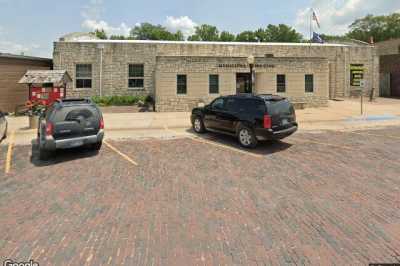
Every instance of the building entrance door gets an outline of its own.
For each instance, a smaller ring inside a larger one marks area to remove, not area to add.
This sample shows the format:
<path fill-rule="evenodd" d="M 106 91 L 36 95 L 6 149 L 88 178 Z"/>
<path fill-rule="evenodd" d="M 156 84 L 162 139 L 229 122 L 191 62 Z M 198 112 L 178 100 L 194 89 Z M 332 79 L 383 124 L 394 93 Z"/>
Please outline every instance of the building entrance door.
<path fill-rule="evenodd" d="M 391 92 L 391 96 L 396 97 L 400 97 L 400 70 L 399 72 L 395 72 L 391 73 L 390 78 L 391 76 L 390 82 Z"/>
<path fill-rule="evenodd" d="M 236 92 L 239 93 L 252 93 L 252 87 L 251 74 L 249 73 L 237 73 L 236 76 Z"/>

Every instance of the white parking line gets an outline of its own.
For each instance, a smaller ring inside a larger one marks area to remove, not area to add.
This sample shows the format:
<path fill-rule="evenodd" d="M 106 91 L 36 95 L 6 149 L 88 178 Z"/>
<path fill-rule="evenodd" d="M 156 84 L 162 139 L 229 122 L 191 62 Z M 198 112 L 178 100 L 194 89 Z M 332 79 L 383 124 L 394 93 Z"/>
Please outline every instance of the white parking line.
<path fill-rule="evenodd" d="M 383 137 L 395 139 L 400 140 L 400 137 L 399 136 L 387 135 L 383 135 L 370 133 L 362 132 L 363 133 L 359 132 L 351 132 L 353 131 L 346 132 L 348 131 L 344 132 L 342 131 L 340 132 L 347 133 L 361 135 L 374 136 L 379 137 Z"/>
<path fill-rule="evenodd" d="M 258 154 L 254 154 L 254 153 L 239 149 L 240 148 L 230 147 L 230 146 L 217 143 L 203 139 L 199 137 L 194 137 L 186 133 L 181 133 L 177 131 L 170 129 L 169 129 L 167 125 L 163 125 L 165 130 L 181 136 L 184 136 L 192 140 L 200 143 L 212 145 L 217 147 L 243 154 L 251 156 L 257 158 L 263 158 L 263 156 Z"/>
<path fill-rule="evenodd" d="M 120 151 L 112 145 L 107 142 L 108 141 L 103 140 L 103 143 L 109 148 L 118 154 L 126 160 L 132 164 L 136 166 L 138 166 L 138 163 L 136 162 L 131 158 L 125 154 Z"/>
<path fill-rule="evenodd" d="M 8 142 L 9 142 L 8 147 L 6 160 L 5 165 L 5 174 L 6 174 L 10 173 L 11 169 L 12 157 L 14 143 L 15 137 L 15 131 L 12 131 L 11 135 Z"/>
<path fill-rule="evenodd" d="M 316 144 L 320 145 L 333 147 L 343 149 L 352 150 L 356 150 L 358 149 L 354 148 L 348 146 L 332 144 L 323 142 L 316 141 L 310 140 L 299 139 L 298 137 L 290 137 L 290 140 L 298 141 L 302 143 L 309 143 Z"/>

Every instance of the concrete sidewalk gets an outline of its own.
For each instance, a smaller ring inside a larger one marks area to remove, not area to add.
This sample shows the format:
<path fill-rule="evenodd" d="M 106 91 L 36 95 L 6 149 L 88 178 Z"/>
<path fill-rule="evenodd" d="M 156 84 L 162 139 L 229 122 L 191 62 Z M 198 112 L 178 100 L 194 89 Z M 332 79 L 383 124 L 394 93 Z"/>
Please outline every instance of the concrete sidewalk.
<path fill-rule="evenodd" d="M 347 99 L 343 101 L 329 101 L 329 106 L 321 108 L 309 108 L 296 111 L 297 119 L 301 130 L 354 130 L 363 128 L 388 126 L 391 125 L 400 125 L 400 99 L 377 98 L 374 102 L 365 102 L 364 107 L 364 116 L 360 116 L 360 103 L 358 99 Z M 191 127 L 189 112 L 179 112 L 159 113 L 149 112 L 147 113 L 107 113 L 103 114 L 105 122 L 106 131 L 109 138 L 142 137 L 172 137 L 170 129 L 187 129 Z M 9 132 L 14 132 L 23 139 L 35 138 L 36 130 L 28 129 L 28 117 L 8 117 L 9 127 Z M 367 119 L 374 116 L 374 119 Z"/>

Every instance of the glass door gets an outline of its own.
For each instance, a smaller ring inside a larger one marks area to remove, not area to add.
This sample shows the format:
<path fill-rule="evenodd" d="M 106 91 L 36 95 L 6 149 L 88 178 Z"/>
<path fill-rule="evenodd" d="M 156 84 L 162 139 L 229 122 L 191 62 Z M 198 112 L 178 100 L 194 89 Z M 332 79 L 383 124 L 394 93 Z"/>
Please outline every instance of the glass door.
<path fill-rule="evenodd" d="M 236 92 L 239 93 L 252 93 L 252 87 L 251 78 L 251 74 L 249 73 L 237 73 L 236 76 Z"/>

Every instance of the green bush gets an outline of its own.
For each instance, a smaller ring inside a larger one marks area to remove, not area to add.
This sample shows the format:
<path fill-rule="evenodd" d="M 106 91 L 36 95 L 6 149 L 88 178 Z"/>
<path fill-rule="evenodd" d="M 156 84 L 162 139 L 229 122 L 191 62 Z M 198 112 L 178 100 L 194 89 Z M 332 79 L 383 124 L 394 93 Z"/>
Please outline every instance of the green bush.
<path fill-rule="evenodd" d="M 99 105 L 100 106 L 125 106 L 134 105 L 138 103 L 140 101 L 144 103 L 148 103 L 149 95 L 145 96 L 146 95 L 139 95 L 137 96 L 102 96 L 104 97 L 94 96 L 92 97 L 92 101 Z"/>

